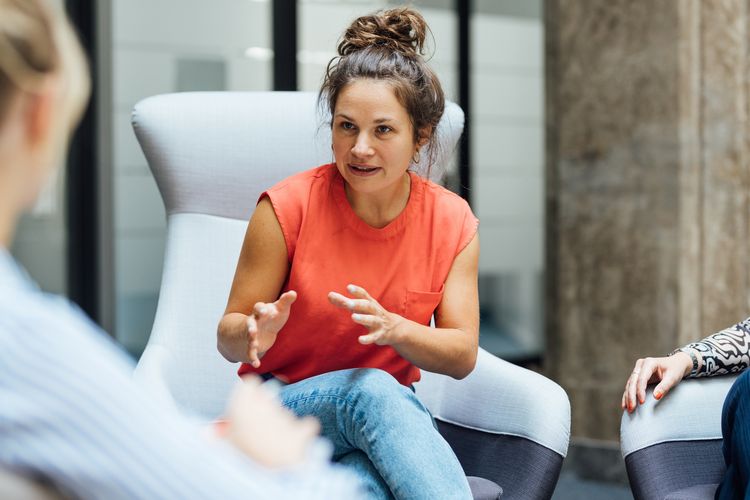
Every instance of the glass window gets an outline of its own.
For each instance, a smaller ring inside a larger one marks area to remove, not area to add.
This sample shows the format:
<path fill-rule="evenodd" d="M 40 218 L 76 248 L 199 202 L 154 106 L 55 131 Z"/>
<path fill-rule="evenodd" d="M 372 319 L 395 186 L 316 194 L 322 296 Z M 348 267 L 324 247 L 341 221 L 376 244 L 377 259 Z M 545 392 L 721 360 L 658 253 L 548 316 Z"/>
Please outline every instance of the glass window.
<path fill-rule="evenodd" d="M 160 284 L 166 229 L 165 212 L 155 182 L 131 128 L 130 115 L 135 104 L 143 98 L 162 93 L 205 90 L 268 90 L 272 88 L 271 7 L 270 1 L 228 0 L 113 0 L 111 13 L 113 81 L 111 111 L 113 123 L 113 164 L 115 247 L 115 331 L 117 340 L 135 356 L 140 355 L 151 332 Z"/>
<path fill-rule="evenodd" d="M 474 211 L 481 220 L 480 305 L 482 318 L 480 344 L 489 351 L 511 360 L 537 357 L 543 349 L 543 268 L 544 199 L 543 186 L 544 152 L 543 77 L 543 23 L 540 0 L 497 1 L 476 1 L 471 20 L 471 118 L 472 198 Z"/>

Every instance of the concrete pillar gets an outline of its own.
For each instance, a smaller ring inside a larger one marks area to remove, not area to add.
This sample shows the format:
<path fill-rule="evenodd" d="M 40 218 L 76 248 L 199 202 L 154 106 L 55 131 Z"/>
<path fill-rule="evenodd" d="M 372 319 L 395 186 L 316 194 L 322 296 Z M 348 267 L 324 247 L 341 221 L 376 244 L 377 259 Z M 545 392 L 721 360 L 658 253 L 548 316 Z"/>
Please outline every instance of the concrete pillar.
<path fill-rule="evenodd" d="M 573 407 L 573 437 L 615 441 L 619 438 L 620 400 L 625 380 L 637 357 L 666 354 L 674 348 L 750 316 L 750 255 L 748 247 L 748 169 L 750 131 L 748 125 L 749 0 L 546 0 L 545 5 L 546 67 L 546 372 L 567 390 Z"/>

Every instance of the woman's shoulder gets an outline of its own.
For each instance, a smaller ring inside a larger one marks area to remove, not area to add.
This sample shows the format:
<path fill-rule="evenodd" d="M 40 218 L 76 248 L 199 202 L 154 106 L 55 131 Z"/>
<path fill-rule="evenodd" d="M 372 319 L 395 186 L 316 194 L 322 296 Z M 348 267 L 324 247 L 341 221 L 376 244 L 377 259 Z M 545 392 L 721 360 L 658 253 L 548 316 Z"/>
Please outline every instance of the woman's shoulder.
<path fill-rule="evenodd" d="M 289 231 L 300 226 L 304 218 L 311 200 L 321 197 L 315 192 L 321 192 L 319 186 L 329 184 L 334 174 L 335 164 L 325 164 L 290 176 L 275 185 L 260 195 L 259 201 L 266 197 L 270 200 L 277 218 L 285 231 Z"/>
<path fill-rule="evenodd" d="M 331 177 L 335 168 L 335 164 L 325 164 L 310 169 L 299 172 L 288 177 L 279 182 L 267 191 L 274 191 L 307 189 L 318 180 L 324 180 Z"/>
<path fill-rule="evenodd" d="M 444 209 L 454 213 L 457 211 L 463 212 L 472 210 L 464 198 L 444 187 L 430 180 L 417 176 L 420 182 L 423 186 L 424 199 L 426 204 L 431 205 L 438 209 Z"/>

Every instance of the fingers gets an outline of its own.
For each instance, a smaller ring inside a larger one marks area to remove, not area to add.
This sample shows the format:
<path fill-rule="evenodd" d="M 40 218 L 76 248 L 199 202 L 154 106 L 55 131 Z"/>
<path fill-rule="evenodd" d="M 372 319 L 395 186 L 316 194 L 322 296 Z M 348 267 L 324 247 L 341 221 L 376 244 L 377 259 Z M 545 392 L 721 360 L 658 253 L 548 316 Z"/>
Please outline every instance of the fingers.
<path fill-rule="evenodd" d="M 376 327 L 381 326 L 381 322 L 382 323 L 378 317 L 371 315 L 355 313 L 350 316 L 354 322 L 368 328 L 372 328 Z"/>
<path fill-rule="evenodd" d="M 335 306 L 346 309 L 350 309 L 350 299 L 343 295 L 339 293 L 335 292 L 329 292 L 328 297 L 329 302 Z"/>
<path fill-rule="evenodd" d="M 278 309 L 285 309 L 290 307 L 292 303 L 296 302 L 297 296 L 296 291 L 290 290 L 281 295 L 275 303 Z"/>
<path fill-rule="evenodd" d="M 271 303 L 257 302 L 253 308 L 253 314 L 257 319 L 261 319 L 264 317 L 273 318 L 279 312 L 289 308 L 297 299 L 297 295 L 296 291 L 291 290 L 282 294 L 275 302 Z"/>
<path fill-rule="evenodd" d="M 368 314 L 375 314 L 378 312 L 377 305 L 368 299 L 351 299 L 343 295 L 336 292 L 330 292 L 328 295 L 329 302 L 338 307 L 349 310 L 353 312 Z"/>
<path fill-rule="evenodd" d="M 249 362 L 254 368 L 258 368 L 260 365 L 260 361 L 258 353 L 259 347 L 259 340 L 258 335 L 257 322 L 254 315 L 249 315 L 247 318 L 248 344 L 248 351 L 247 353 Z"/>
<path fill-rule="evenodd" d="M 650 358 L 651 357 L 637 360 L 637 362 L 627 381 L 621 402 L 621 407 L 632 413 L 638 404 L 644 404 L 646 400 L 646 390 L 649 383 L 659 382 L 652 393 L 655 399 L 659 400 L 681 380 L 684 370 L 680 360 L 672 357 Z"/>
<path fill-rule="evenodd" d="M 270 313 L 270 306 L 272 305 L 263 302 L 259 302 L 254 305 L 253 310 L 253 316 L 257 319 L 259 319 L 266 315 Z"/>
<path fill-rule="evenodd" d="M 655 399 L 659 400 L 664 397 L 675 384 L 678 381 L 667 380 L 669 379 L 664 379 L 654 388 L 653 395 Z"/>
<path fill-rule="evenodd" d="M 373 332 L 366 335 L 359 336 L 358 339 L 359 343 L 365 345 L 373 344 L 377 344 L 380 339 L 381 339 L 382 335 L 382 331 L 378 330 L 380 331 Z"/>
<path fill-rule="evenodd" d="M 638 375 L 636 382 L 636 396 L 639 403 L 644 405 L 645 401 L 646 387 L 655 369 L 655 364 L 653 358 L 645 358 L 640 365 L 640 372 Z"/>
<path fill-rule="evenodd" d="M 624 396 L 624 409 L 626 409 L 630 412 L 634 411 L 637 403 L 637 388 L 638 380 L 640 376 L 644 359 L 638 359 L 630 375 L 626 384 Z"/>
<path fill-rule="evenodd" d="M 662 381 L 655 387 L 653 394 L 655 399 L 660 400 L 675 386 L 682 380 L 682 373 L 677 369 L 669 369 L 665 371 Z"/>
<path fill-rule="evenodd" d="M 365 299 L 369 301 L 373 301 L 374 300 L 364 288 L 351 284 L 347 285 L 347 291 L 355 297 Z"/>

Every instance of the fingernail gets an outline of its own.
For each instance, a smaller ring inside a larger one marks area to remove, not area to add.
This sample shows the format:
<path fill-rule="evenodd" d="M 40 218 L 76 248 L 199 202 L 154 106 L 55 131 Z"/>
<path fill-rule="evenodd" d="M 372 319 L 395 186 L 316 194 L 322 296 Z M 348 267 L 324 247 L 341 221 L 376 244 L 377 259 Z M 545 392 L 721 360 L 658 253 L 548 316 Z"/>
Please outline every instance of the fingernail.
<path fill-rule="evenodd" d="M 266 308 L 259 308 L 258 312 L 260 313 L 258 314 L 265 314 L 266 312 Z"/>
<path fill-rule="evenodd" d="M 350 309 L 352 309 L 354 306 L 354 302 L 350 300 L 347 300 L 346 303 L 346 307 Z"/>
<path fill-rule="evenodd" d="M 350 285 L 347 286 L 347 290 L 351 293 L 354 293 L 356 291 L 356 287 L 355 286 L 350 284 Z"/>
<path fill-rule="evenodd" d="M 361 320 L 362 316 L 359 314 L 355 314 L 357 313 L 353 314 L 352 315 L 352 319 L 355 320 Z"/>
<path fill-rule="evenodd" d="M 639 398 L 639 400 L 640 404 L 644 404 L 645 402 L 645 398 Z"/>
<path fill-rule="evenodd" d="M 659 400 L 660 399 L 662 398 L 663 394 L 661 391 L 656 391 L 654 394 L 655 399 Z"/>

